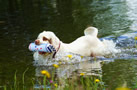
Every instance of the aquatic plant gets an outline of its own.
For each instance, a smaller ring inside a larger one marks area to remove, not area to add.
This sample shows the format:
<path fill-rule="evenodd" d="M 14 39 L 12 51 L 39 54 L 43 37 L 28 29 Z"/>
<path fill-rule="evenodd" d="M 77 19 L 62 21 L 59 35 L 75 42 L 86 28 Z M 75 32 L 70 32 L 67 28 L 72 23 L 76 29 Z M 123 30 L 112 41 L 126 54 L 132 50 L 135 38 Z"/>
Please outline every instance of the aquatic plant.
<path fill-rule="evenodd" d="M 52 79 L 51 81 L 50 79 L 50 83 L 53 83 Z"/>
<path fill-rule="evenodd" d="M 59 63 L 60 64 L 62 64 L 61 60 Z"/>
<path fill-rule="evenodd" d="M 80 59 L 84 58 L 84 56 L 79 56 L 82 58 Z"/>
<path fill-rule="evenodd" d="M 101 81 L 98 79 L 95 80 L 96 84 L 97 83 Z"/>
<path fill-rule="evenodd" d="M 68 58 L 72 58 L 72 55 L 67 55 Z"/>
<path fill-rule="evenodd" d="M 56 88 L 58 86 L 56 82 L 54 85 Z"/>
<path fill-rule="evenodd" d="M 17 76 L 16 75 L 17 71 L 16 70 L 14 77 L 14 90 L 18 89 L 17 88 Z"/>
<path fill-rule="evenodd" d="M 48 78 L 50 78 L 50 73 L 48 71 L 44 70 L 42 70 L 41 73 L 42 74 L 46 76 Z"/>
<path fill-rule="evenodd" d="M 136 37 L 133 39 L 137 40 L 137 37 Z"/>
<path fill-rule="evenodd" d="M 114 89 L 116 90 L 132 90 L 130 88 L 122 87 L 118 88 Z"/>
<path fill-rule="evenodd" d="M 135 47 L 137 48 L 136 40 L 137 42 L 137 37 L 133 38 L 135 39 Z"/>
<path fill-rule="evenodd" d="M 84 76 L 85 74 L 84 73 L 80 73 L 80 76 Z"/>
<path fill-rule="evenodd" d="M 31 87 L 26 87 L 25 84 L 25 75 L 28 69 L 28 67 L 23 73 L 22 77 L 23 89 L 22 86 L 20 88 L 20 83 L 18 82 L 21 82 L 17 80 L 17 71 L 15 72 L 14 79 L 14 84 L 11 88 L 11 90 L 25 90 L 29 89 L 34 90 L 36 89 L 49 90 L 49 89 L 54 90 L 58 89 L 59 90 L 80 90 L 78 89 L 87 90 L 103 90 L 105 88 L 103 84 L 99 82 L 102 82 L 101 79 L 97 79 L 94 77 L 90 76 L 86 76 L 85 73 L 80 73 L 75 79 L 73 78 L 69 78 L 65 79 L 63 84 L 58 80 L 57 79 L 55 76 L 55 71 L 59 66 L 55 64 L 51 67 L 54 67 L 53 71 L 51 73 L 53 74 L 51 74 L 46 70 L 41 70 L 40 72 L 42 76 L 40 76 L 40 79 L 33 78 L 30 82 L 32 82 L 31 85 L 32 83 Z M 6 84 L 4 87 L 4 90 L 8 89 L 7 88 Z"/>
<path fill-rule="evenodd" d="M 57 64 L 53 64 L 53 67 L 58 68 L 59 66 Z"/>
<path fill-rule="evenodd" d="M 65 84 L 63 85 L 60 84 L 58 80 L 57 82 L 55 79 L 50 80 L 52 79 L 47 79 L 47 77 L 51 77 L 52 78 L 47 70 L 44 70 L 40 71 L 42 75 L 44 75 L 42 79 L 42 83 L 40 79 L 40 81 L 38 81 L 37 80 L 38 84 L 36 84 L 36 80 L 37 79 L 33 79 L 31 80 L 32 84 L 32 87 L 28 88 L 30 87 L 22 86 L 25 88 L 20 87 L 19 82 L 17 79 L 17 72 L 15 72 L 14 79 L 14 87 L 10 87 L 12 88 L 9 90 L 26 90 L 30 89 L 33 90 L 38 89 L 42 90 L 40 89 L 45 90 L 57 90 L 55 89 L 61 90 L 59 89 L 64 90 L 80 90 L 78 89 L 87 90 L 103 90 L 105 87 L 104 86 L 99 79 L 95 79 L 94 77 L 85 76 L 85 73 L 80 73 L 80 77 L 78 77 L 75 79 L 71 78 L 73 79 L 69 78 L 64 80 Z M 25 85 L 25 74 L 28 69 L 26 69 L 23 73 L 23 82 Z M 7 86 L 6 85 L 2 88 L 5 90 L 7 90 Z M 39 84 L 38 88 L 36 85 L 37 85 Z"/>

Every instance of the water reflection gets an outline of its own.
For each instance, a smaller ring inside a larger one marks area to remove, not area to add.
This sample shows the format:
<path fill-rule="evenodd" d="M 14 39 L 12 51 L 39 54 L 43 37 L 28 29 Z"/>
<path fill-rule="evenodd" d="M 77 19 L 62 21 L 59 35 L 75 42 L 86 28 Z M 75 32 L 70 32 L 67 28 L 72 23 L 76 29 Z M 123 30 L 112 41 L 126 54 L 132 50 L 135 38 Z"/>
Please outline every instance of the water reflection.
<path fill-rule="evenodd" d="M 132 89 L 136 87 L 136 79 L 137 79 L 136 75 L 137 69 L 136 64 L 137 66 L 137 61 L 132 59 L 128 60 L 116 59 L 118 60 L 111 60 L 113 61 L 107 60 L 92 60 L 79 63 L 75 64 L 65 65 L 60 65 L 60 67 L 56 69 L 52 66 L 37 66 L 35 71 L 35 75 L 37 78 L 36 88 L 41 88 L 41 86 L 38 82 L 43 80 L 43 76 L 40 72 L 40 71 L 45 70 L 49 71 L 52 76 L 53 78 L 54 76 L 54 80 L 58 82 L 59 84 L 65 86 L 67 82 L 66 81 L 71 78 L 73 81 L 73 79 L 78 81 L 79 79 L 80 73 L 84 73 L 85 75 L 83 76 L 93 76 L 91 77 L 95 76 L 101 78 L 99 79 L 103 78 L 102 79 L 105 84 L 107 89 L 110 90 L 114 90 L 119 87 L 125 87 L 132 88 Z M 55 72 L 54 74 L 51 72 Z M 49 81 L 52 79 L 48 79 Z"/>
<path fill-rule="evenodd" d="M 53 78 L 54 76 L 54 80 L 58 80 L 58 84 L 59 83 L 62 85 L 66 85 L 67 81 L 66 83 L 66 79 L 72 78 L 73 79 L 80 76 L 80 73 L 84 73 L 85 75 L 83 76 L 92 76 L 90 75 L 95 76 L 101 77 L 102 75 L 101 61 L 100 60 L 97 60 L 93 61 L 88 61 L 75 64 L 65 65 L 60 65 L 59 68 L 56 69 L 52 66 L 37 66 L 35 71 L 35 75 L 37 78 L 37 82 L 36 87 L 34 88 L 38 88 L 38 85 L 40 89 L 41 87 L 42 86 L 38 84 L 39 81 L 42 81 L 43 74 L 42 76 L 41 71 L 43 70 L 47 70 L 52 76 Z M 52 73 L 55 72 L 54 74 Z M 51 80 L 50 78 L 49 81 Z"/>
<path fill-rule="evenodd" d="M 103 68 L 103 81 L 107 84 L 108 90 L 112 90 L 118 87 L 120 87 L 124 85 L 126 82 L 126 86 L 129 88 L 135 89 L 136 85 L 137 75 L 136 76 L 137 68 L 137 60 L 135 59 L 136 60 L 131 59 L 127 60 L 117 59 L 119 60 L 115 60 L 114 62 L 111 62 L 107 64 L 107 63 L 103 65 L 102 70 Z"/>
<path fill-rule="evenodd" d="M 78 76 L 80 73 L 85 73 L 85 75 L 94 75 L 99 76 L 99 72 L 101 74 L 100 72 L 102 71 L 100 62 L 102 62 L 100 60 L 96 60 L 94 61 L 87 61 L 79 63 L 73 64 L 64 65 L 60 65 L 58 69 L 56 71 L 57 76 L 60 77 L 64 77 L 68 78 L 73 75 L 71 74 L 76 71 L 77 71 Z M 36 69 L 36 76 L 41 76 L 40 70 L 41 71 L 42 70 L 46 70 L 50 72 L 51 71 L 53 71 L 54 67 L 52 66 L 37 66 Z"/>

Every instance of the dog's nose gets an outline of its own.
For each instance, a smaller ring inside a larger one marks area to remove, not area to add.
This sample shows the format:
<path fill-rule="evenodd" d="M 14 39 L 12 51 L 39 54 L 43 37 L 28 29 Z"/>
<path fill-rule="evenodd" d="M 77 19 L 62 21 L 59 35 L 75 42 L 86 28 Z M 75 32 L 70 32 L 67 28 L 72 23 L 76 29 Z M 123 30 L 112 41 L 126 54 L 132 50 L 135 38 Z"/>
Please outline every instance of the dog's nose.
<path fill-rule="evenodd" d="M 35 44 L 38 45 L 40 44 L 40 41 L 39 40 L 35 40 Z"/>

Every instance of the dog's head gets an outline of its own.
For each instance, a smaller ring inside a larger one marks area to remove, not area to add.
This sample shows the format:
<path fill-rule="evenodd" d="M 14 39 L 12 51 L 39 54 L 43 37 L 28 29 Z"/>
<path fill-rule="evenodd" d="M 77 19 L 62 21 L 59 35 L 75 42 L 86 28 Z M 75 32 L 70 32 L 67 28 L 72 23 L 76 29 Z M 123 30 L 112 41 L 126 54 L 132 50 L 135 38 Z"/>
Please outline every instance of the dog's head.
<path fill-rule="evenodd" d="M 42 31 L 44 32 L 40 33 L 35 41 L 35 44 L 38 45 L 45 43 L 49 43 L 49 44 L 53 45 L 54 48 L 57 49 L 60 43 L 60 41 L 54 33 L 50 31 Z M 38 52 L 41 54 L 45 54 L 45 52 Z"/>

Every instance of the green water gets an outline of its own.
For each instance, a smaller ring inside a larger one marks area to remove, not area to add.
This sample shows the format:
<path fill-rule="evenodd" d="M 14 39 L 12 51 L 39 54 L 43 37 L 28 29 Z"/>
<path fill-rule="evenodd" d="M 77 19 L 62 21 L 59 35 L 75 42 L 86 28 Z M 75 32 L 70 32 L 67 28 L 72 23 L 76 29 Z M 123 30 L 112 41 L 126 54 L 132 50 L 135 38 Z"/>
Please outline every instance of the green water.
<path fill-rule="evenodd" d="M 66 42 L 70 42 L 83 35 L 83 30 L 88 26 L 96 26 L 99 30 L 99 37 L 105 37 L 103 36 L 113 35 L 118 36 L 126 32 L 133 32 L 136 28 L 136 10 L 137 2 L 134 0 L 130 2 L 125 0 L 12 0 L 14 1 L 8 0 L 0 0 L 0 57 L 0 86 L 7 85 L 12 85 L 14 80 L 13 80 L 16 70 L 19 82 L 22 78 L 22 73 L 28 68 L 30 69 L 26 73 L 26 83 L 28 86 L 31 85 L 31 79 L 35 77 L 36 69 L 33 65 L 33 53 L 28 50 L 28 46 L 30 42 L 32 42 L 36 39 L 38 34 L 44 30 L 52 31 L 59 37 L 61 41 Z M 115 61 L 110 63 L 102 65 L 102 70 L 103 80 L 106 86 L 111 90 L 121 85 L 126 81 L 128 86 L 133 88 L 135 83 L 137 80 L 137 60 L 113 60 Z M 133 12 L 128 14 L 131 10 Z"/>

